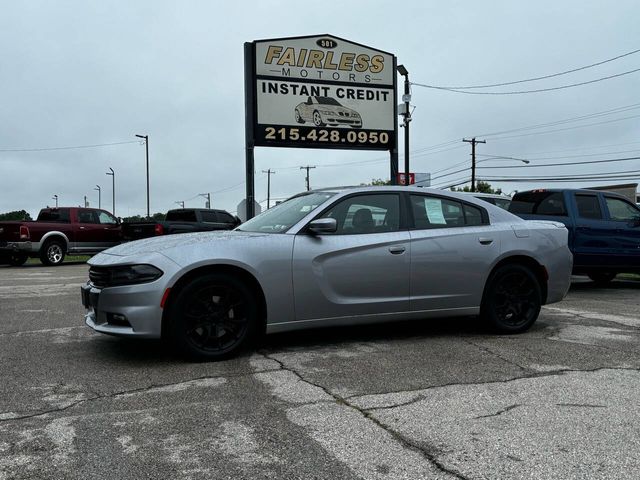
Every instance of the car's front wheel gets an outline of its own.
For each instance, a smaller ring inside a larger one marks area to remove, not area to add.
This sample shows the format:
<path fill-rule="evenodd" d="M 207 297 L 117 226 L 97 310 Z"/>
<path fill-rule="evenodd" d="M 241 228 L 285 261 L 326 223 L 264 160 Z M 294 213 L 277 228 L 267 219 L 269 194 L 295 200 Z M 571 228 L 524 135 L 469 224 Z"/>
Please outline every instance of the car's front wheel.
<path fill-rule="evenodd" d="M 181 353 L 194 360 L 220 360 L 236 354 L 254 337 L 257 327 L 257 306 L 250 289 L 235 277 L 223 274 L 206 274 L 190 282 L 178 295 L 170 313 L 170 340 Z"/>
<path fill-rule="evenodd" d="M 510 334 L 523 332 L 530 328 L 538 317 L 541 307 L 542 296 L 539 281 L 530 269 L 522 265 L 511 264 L 502 266 L 492 273 L 487 283 L 485 290 L 481 307 L 481 317 L 492 329 L 500 333 Z"/>

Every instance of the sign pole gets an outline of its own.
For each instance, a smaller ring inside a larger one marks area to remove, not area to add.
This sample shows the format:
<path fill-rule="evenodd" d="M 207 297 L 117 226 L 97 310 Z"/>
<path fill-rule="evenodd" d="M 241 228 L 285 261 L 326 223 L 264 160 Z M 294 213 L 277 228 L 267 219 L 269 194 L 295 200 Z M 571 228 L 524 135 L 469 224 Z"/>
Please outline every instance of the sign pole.
<path fill-rule="evenodd" d="M 245 76 L 245 173 L 246 177 L 245 181 L 246 185 L 246 221 L 256 216 L 254 207 L 255 197 L 254 173 L 255 169 L 254 148 L 254 119 L 255 105 L 254 86 L 255 62 L 254 47 L 253 43 L 247 42 L 244 44 Z"/>

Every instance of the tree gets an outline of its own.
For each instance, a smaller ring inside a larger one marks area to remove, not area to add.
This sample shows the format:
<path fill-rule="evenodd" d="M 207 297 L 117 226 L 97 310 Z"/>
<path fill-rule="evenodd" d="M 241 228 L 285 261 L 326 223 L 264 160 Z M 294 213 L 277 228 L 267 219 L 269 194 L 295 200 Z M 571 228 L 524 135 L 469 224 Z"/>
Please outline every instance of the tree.
<path fill-rule="evenodd" d="M 476 182 L 476 192 L 483 193 L 498 194 L 502 194 L 502 190 L 499 188 L 494 190 L 491 185 L 487 182 L 481 181 Z M 455 192 L 471 192 L 471 188 L 467 185 L 462 188 L 457 188 L 453 187 L 451 190 Z"/>
<path fill-rule="evenodd" d="M 28 221 L 32 221 L 32 218 L 29 213 L 24 210 L 14 211 L 0 214 L 0 220 L 9 221 L 18 221 L 23 220 Z"/>
<path fill-rule="evenodd" d="M 362 186 L 367 186 L 371 185 L 372 186 L 380 186 L 391 185 L 391 184 L 390 180 L 376 179 L 371 179 L 373 180 L 369 183 L 361 183 Z"/>

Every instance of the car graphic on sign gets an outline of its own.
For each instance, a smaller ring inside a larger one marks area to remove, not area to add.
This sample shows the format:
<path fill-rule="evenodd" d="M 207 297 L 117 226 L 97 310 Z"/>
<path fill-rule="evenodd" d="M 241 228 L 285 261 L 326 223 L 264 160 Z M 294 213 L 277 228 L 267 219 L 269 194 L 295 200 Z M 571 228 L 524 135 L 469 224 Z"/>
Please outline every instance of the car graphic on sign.
<path fill-rule="evenodd" d="M 354 128 L 362 128 L 362 120 L 360 114 L 356 111 L 342 105 L 335 99 L 331 97 L 313 96 L 309 96 L 306 102 L 301 103 L 296 106 L 294 113 L 296 122 L 302 124 L 307 122 L 311 122 L 318 127 L 329 125 L 335 126 L 337 125 L 350 126 Z"/>

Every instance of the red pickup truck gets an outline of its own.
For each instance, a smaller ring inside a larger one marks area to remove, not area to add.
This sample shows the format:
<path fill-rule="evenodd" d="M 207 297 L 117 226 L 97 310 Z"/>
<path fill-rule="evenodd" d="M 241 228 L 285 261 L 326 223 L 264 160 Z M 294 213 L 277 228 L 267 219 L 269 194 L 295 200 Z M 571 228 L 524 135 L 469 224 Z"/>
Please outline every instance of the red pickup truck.
<path fill-rule="evenodd" d="M 8 263 L 14 265 L 23 265 L 29 257 L 39 257 L 44 265 L 58 265 L 62 263 L 66 254 L 94 254 L 121 242 L 122 238 L 120 221 L 107 211 L 91 208 L 69 207 L 41 209 L 36 221 L 24 221 L 0 222 L 0 263 Z"/>

